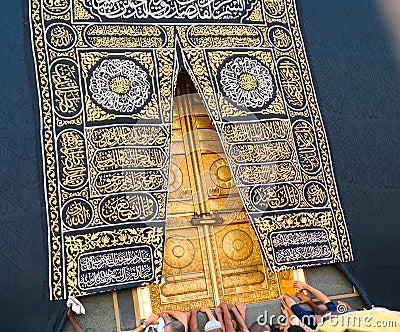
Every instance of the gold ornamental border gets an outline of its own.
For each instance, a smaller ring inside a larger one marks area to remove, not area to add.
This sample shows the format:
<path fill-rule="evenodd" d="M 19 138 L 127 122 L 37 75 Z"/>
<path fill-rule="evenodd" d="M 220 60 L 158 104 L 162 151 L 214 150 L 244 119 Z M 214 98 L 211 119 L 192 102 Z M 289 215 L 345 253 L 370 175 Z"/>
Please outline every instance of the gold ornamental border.
<path fill-rule="evenodd" d="M 51 14 L 45 10 L 44 0 L 30 0 L 30 14 L 32 50 L 36 65 L 35 65 L 41 121 L 40 133 L 41 137 L 46 208 L 48 228 L 49 274 L 50 299 L 62 299 L 66 292 L 63 250 L 62 230 L 60 226 L 60 210 L 58 196 L 57 160 L 56 156 L 55 129 L 57 117 L 53 115 L 51 99 L 49 67 L 52 58 L 57 57 L 57 52 L 47 47 L 45 39 L 46 30 L 44 21 L 62 18 L 71 21 L 73 14 L 71 6 L 79 1 L 61 0 L 60 11 Z M 266 48 L 268 27 L 266 26 L 272 19 L 263 20 L 262 9 L 278 17 L 286 9 L 286 16 L 282 16 L 279 20 L 288 24 L 293 40 L 293 57 L 299 65 L 306 96 L 309 105 L 310 115 L 316 134 L 323 170 L 322 174 L 328 191 L 334 224 L 330 230 L 334 229 L 332 246 L 337 246 L 335 257 L 338 261 L 349 261 L 353 259 L 349 235 L 345 222 L 334 177 L 329 148 L 319 109 L 301 34 L 298 16 L 296 9 L 295 0 L 270 1 L 266 0 L 259 0 L 247 24 L 256 27 L 262 34 L 264 42 L 259 48 Z M 205 51 L 199 48 L 193 47 L 185 38 L 190 29 L 186 25 L 201 26 L 197 23 L 180 25 L 176 23 L 150 23 L 163 28 L 165 32 L 165 49 L 159 48 L 153 50 L 157 56 L 157 64 L 165 71 L 170 71 L 167 75 L 161 75 L 160 86 L 174 85 L 176 77 L 172 71 L 176 71 L 173 46 L 177 37 L 183 44 L 183 52 L 188 58 L 196 56 L 203 57 Z M 218 102 L 216 93 L 207 82 L 208 76 L 206 68 L 201 68 L 202 72 L 196 73 L 205 93 L 204 97 L 214 118 L 219 121 L 220 116 L 216 110 Z M 165 121 L 163 125 L 170 123 L 171 92 L 161 88 L 159 109 Z M 76 47 L 87 47 L 82 37 L 85 24 L 71 22 L 77 31 Z M 67 51 L 68 55 L 75 60 L 76 56 L 73 51 Z M 79 122 L 81 118 L 77 118 L 71 121 Z"/>

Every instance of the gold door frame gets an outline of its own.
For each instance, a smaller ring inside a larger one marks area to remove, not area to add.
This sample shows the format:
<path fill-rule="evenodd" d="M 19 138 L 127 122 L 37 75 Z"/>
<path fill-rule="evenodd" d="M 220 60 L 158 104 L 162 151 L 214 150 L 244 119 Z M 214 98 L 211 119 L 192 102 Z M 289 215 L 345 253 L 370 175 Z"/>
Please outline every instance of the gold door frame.
<path fill-rule="evenodd" d="M 161 284 L 148 286 L 153 311 L 158 312 L 167 309 L 186 310 L 204 305 L 211 307 L 217 306 L 222 302 L 234 303 L 239 302 L 250 303 L 261 302 L 278 298 L 283 292 L 293 294 L 293 271 L 287 271 L 277 274 L 271 273 L 264 262 L 257 238 L 247 216 L 229 170 L 218 135 L 210 120 L 205 107 L 188 74 L 184 70 L 179 74 L 174 106 L 174 115 L 172 141 L 172 158 L 169 202 L 168 206 L 167 237 L 165 250 L 163 276 Z"/>

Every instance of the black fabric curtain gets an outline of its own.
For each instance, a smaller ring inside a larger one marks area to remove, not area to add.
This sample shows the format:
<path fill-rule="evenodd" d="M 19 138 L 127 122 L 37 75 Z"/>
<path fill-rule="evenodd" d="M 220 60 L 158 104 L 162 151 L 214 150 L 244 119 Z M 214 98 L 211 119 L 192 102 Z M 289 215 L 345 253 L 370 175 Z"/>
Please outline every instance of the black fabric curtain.
<path fill-rule="evenodd" d="M 5 332 L 46 331 L 62 331 L 66 308 L 65 301 L 49 302 L 48 280 L 47 235 L 41 167 L 39 132 L 39 115 L 37 97 L 35 86 L 33 61 L 31 49 L 27 0 L 2 0 L 0 6 L 0 63 L 0 171 L 0 295 L 1 303 L 0 307 L 1 317 L 0 330 Z"/>
<path fill-rule="evenodd" d="M 389 27 L 388 19 L 383 15 L 378 1 L 369 0 L 361 1 L 331 0 L 327 1 L 313 0 L 297 0 L 298 13 L 319 104 L 330 146 L 339 193 L 351 236 L 355 261 L 341 265 L 348 275 L 353 278 L 362 294 L 367 294 L 371 304 L 388 307 L 394 309 L 400 309 L 400 291 L 397 284 L 400 271 L 399 247 L 400 229 L 400 116 L 398 102 L 400 87 L 400 62 L 399 51 Z"/>
<path fill-rule="evenodd" d="M 396 282 L 400 273 L 398 242 L 400 235 L 400 154 L 398 97 L 400 89 L 400 62 L 383 18 L 373 0 L 356 1 L 336 0 L 299 0 L 297 4 L 300 22 L 322 114 L 330 145 L 339 192 L 351 234 L 356 262 L 344 264 L 344 269 L 354 277 L 361 290 L 365 291 L 373 304 L 399 309 L 400 292 Z M 0 230 L 0 284 L 2 331 L 56 331 L 65 317 L 65 302 L 49 302 L 48 285 L 47 238 L 40 156 L 39 127 L 39 116 L 29 31 L 28 0 L 3 0 L 0 5 L 1 41 L 0 93 L 1 97 L 0 124 Z"/>

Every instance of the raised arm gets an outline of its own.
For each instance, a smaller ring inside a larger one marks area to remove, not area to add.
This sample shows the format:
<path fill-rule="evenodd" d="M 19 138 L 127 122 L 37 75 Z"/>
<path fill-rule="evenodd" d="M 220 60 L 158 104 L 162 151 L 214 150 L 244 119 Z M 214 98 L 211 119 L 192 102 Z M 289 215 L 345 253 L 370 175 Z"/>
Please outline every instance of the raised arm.
<path fill-rule="evenodd" d="M 286 294 L 284 294 L 280 297 L 282 304 L 283 305 L 289 308 L 290 308 L 294 305 L 297 304 L 295 300 L 293 298 Z"/>
<path fill-rule="evenodd" d="M 211 309 L 206 306 L 202 306 L 199 310 L 201 312 L 205 313 L 207 316 L 208 321 L 215 320 L 216 320 L 216 319 L 212 313 Z"/>
<path fill-rule="evenodd" d="M 214 312 L 217 317 L 217 320 L 220 322 L 221 326 L 223 332 L 226 332 L 226 329 L 223 315 L 221 307 L 217 306 L 216 308 L 215 306 Z"/>
<path fill-rule="evenodd" d="M 320 301 L 324 304 L 325 304 L 332 301 L 323 293 L 317 289 L 303 282 L 299 281 L 295 281 L 294 283 L 294 287 L 299 291 L 301 291 L 305 290 L 311 293 L 312 294 Z"/>
<path fill-rule="evenodd" d="M 233 314 L 241 332 L 248 332 L 249 330 L 247 326 L 245 321 L 245 317 L 243 317 L 242 313 L 239 312 L 237 305 L 233 304 L 228 304 L 228 308 Z M 239 306 L 243 306 L 243 304 L 238 304 Z M 245 306 L 244 309 L 245 311 Z"/>
<path fill-rule="evenodd" d="M 73 328 L 74 332 L 84 332 L 83 330 L 78 324 L 75 319 L 74 314 L 72 310 L 72 303 L 69 307 L 67 314 L 67 316 L 70 321 Z"/>
<path fill-rule="evenodd" d="M 146 327 L 153 324 L 157 324 L 159 316 L 157 314 L 151 313 L 149 317 L 145 319 L 143 323 Z M 146 329 L 141 325 L 138 325 L 133 331 L 134 332 L 142 332 Z"/>
<path fill-rule="evenodd" d="M 284 332 L 287 332 L 289 327 L 291 326 L 290 322 L 291 316 L 291 310 L 287 308 L 284 304 L 281 308 L 281 310 L 283 314 L 285 317 L 285 323 L 283 324 L 281 324 L 281 326 L 280 330 Z"/>
<path fill-rule="evenodd" d="M 228 332 L 235 332 L 235 331 L 231 317 L 228 307 L 226 303 L 222 303 L 221 305 L 221 309 L 223 314 L 224 319 L 225 331 Z"/>
<path fill-rule="evenodd" d="M 299 291 L 297 292 L 296 293 L 296 298 L 297 296 L 300 300 L 299 304 L 300 303 L 305 303 L 307 304 L 313 309 L 317 306 L 315 302 L 308 296 L 303 293 L 303 291 Z"/>
<path fill-rule="evenodd" d="M 190 313 L 190 317 L 189 328 L 190 332 L 200 332 L 198 325 L 198 309 L 194 308 L 195 309 L 191 309 Z"/>

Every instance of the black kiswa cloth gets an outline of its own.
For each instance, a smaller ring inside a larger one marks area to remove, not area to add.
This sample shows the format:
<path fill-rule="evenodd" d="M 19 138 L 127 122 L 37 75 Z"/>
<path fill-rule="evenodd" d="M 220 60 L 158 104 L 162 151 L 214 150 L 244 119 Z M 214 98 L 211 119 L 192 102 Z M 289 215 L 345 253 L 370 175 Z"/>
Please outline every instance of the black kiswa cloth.
<path fill-rule="evenodd" d="M 340 196 L 352 240 L 355 261 L 339 265 L 363 295 L 365 303 L 400 310 L 400 291 L 398 285 L 400 270 L 399 250 L 400 228 L 400 157 L 398 93 L 400 89 L 400 76 L 398 52 L 398 45 L 393 37 L 389 15 L 383 15 L 380 1 L 308 0 L 298 2 L 298 14 L 319 103 L 328 138 Z"/>
<path fill-rule="evenodd" d="M 44 201 L 43 186 L 39 175 L 40 169 L 39 114 L 35 86 L 33 62 L 31 50 L 27 0 L 21 1 L 7 0 L 2 2 L 0 14 L 0 30 L 1 40 L 0 57 L 1 61 L 0 80 L 1 109 L 0 114 L 0 167 L 1 171 L 0 182 L 0 258 L 0 331 L 8 332 L 43 331 L 62 331 L 66 310 L 65 301 L 49 301 L 48 272 L 47 232 L 45 215 L 43 211 Z"/>
<path fill-rule="evenodd" d="M 160 7 L 152 3 L 142 9 L 147 16 L 160 15 L 158 25 L 140 25 L 136 6 L 131 2 L 107 0 L 101 3 L 86 1 L 43 2 L 31 0 L 31 29 L 41 109 L 43 163 L 48 223 L 50 238 L 49 250 L 51 299 L 66 299 L 70 295 L 80 296 L 114 288 L 131 287 L 160 281 L 161 276 L 168 189 L 169 143 L 171 139 L 171 111 L 178 53 L 207 105 L 209 113 L 222 141 L 231 171 L 270 270 L 274 272 L 291 268 L 353 260 L 351 247 L 332 172 L 329 151 L 311 79 L 293 0 L 268 1 L 261 5 L 261 0 L 248 0 L 241 2 L 242 10 L 236 12 L 237 3 L 214 0 L 206 4 L 226 8 L 220 13 L 199 11 L 196 15 L 229 19 L 241 16 L 246 26 L 195 25 L 187 16 L 182 17 L 182 24 L 170 25 L 170 15 L 189 14 L 189 7 L 177 8 L 179 1 L 163 2 L 169 13 L 160 12 Z M 107 24 L 91 24 L 107 18 Z M 212 36 L 203 43 L 204 34 Z M 251 11 L 245 21 L 244 11 Z M 125 38 L 126 34 L 140 38 Z M 153 36 L 148 44 L 145 37 Z M 190 3 L 201 5 L 197 0 Z"/>

